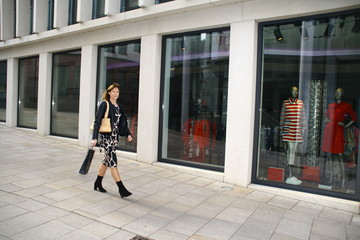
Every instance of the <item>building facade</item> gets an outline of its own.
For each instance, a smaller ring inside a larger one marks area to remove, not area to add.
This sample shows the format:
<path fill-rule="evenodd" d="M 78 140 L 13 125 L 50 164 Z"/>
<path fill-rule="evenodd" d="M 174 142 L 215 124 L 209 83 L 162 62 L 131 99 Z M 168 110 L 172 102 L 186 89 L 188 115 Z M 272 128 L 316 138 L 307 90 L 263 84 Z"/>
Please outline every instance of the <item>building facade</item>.
<path fill-rule="evenodd" d="M 357 0 L 309 1 L 273 0 L 177 0 L 173 1 L 147 0 L 0 0 L 0 119 L 6 126 L 28 128 L 40 135 L 51 135 L 73 139 L 81 146 L 88 146 L 91 136 L 89 129 L 104 89 L 113 82 L 120 83 L 120 98 L 126 113 L 134 139 L 133 143 L 119 142 L 119 155 L 147 163 L 168 163 L 174 166 L 185 166 L 228 183 L 247 187 L 250 183 L 356 201 L 360 201 L 360 170 L 358 166 L 360 95 L 360 4 Z"/>

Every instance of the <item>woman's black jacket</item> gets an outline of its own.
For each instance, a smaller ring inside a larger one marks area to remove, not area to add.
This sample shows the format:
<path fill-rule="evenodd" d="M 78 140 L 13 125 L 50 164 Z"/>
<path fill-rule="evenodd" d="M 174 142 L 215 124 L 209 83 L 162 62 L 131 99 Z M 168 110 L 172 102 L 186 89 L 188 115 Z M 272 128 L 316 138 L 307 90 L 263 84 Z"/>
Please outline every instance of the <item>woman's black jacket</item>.
<path fill-rule="evenodd" d="M 105 101 L 102 101 L 100 105 L 97 113 L 95 119 L 92 139 L 98 139 L 98 135 L 101 122 L 104 116 L 106 111 L 107 105 Z M 121 113 L 120 120 L 118 126 L 118 135 L 127 137 L 127 136 L 131 135 L 130 131 L 128 127 L 127 119 L 125 113 L 122 109 L 121 106 L 120 109 L 120 115 Z M 109 111 L 108 116 L 110 119 L 112 129 L 113 129 L 115 121 L 115 106 L 109 101 L 108 100 L 109 106 Z M 101 134 L 105 135 L 109 135 L 112 133 L 101 133 Z M 119 102 L 117 106 L 120 106 Z"/>

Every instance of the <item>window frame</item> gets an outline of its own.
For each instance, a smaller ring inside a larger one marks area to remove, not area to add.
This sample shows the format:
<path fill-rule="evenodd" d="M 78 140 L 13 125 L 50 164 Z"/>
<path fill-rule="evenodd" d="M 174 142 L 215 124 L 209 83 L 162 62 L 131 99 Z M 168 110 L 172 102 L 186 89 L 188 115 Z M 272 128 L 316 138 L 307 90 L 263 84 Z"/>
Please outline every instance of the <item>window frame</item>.
<path fill-rule="evenodd" d="M 168 38 L 172 38 L 189 36 L 197 34 L 205 33 L 209 33 L 223 31 L 229 31 L 231 35 L 231 28 L 227 26 L 226 27 L 205 29 L 195 31 L 176 33 L 177 34 L 162 35 L 162 46 L 161 63 L 160 86 L 159 118 L 158 139 L 158 151 L 157 158 L 159 162 L 161 162 L 190 167 L 219 172 L 225 172 L 225 166 L 226 156 L 224 162 L 224 166 L 218 165 L 203 164 L 195 162 L 189 161 L 183 161 L 173 160 L 169 158 L 162 158 L 162 146 L 163 142 L 162 138 L 164 122 L 163 121 L 164 113 L 163 109 L 165 97 L 164 94 L 165 81 L 164 83 L 165 73 L 165 67 L 166 45 L 166 41 Z M 230 49 L 229 51 L 229 62 L 230 60 Z M 230 71 L 230 63 L 229 65 L 228 72 Z M 225 144 L 226 146 L 226 139 Z"/>

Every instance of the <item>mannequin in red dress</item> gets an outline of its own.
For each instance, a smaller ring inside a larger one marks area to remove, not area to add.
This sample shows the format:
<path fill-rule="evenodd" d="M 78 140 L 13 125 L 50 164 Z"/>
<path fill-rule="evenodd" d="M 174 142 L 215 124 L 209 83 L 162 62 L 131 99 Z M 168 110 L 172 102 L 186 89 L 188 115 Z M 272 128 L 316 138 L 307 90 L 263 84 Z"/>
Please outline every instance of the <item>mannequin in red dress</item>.
<path fill-rule="evenodd" d="M 344 129 L 352 125 L 356 119 L 356 114 L 352 107 L 352 105 L 348 103 L 342 101 L 344 95 L 344 91 L 342 88 L 338 88 L 335 93 L 335 103 L 329 104 L 326 114 L 326 126 L 325 126 L 322 144 L 322 151 L 329 153 L 330 165 L 331 172 L 330 175 L 330 183 L 332 183 L 335 177 L 336 169 L 336 165 L 339 165 L 339 167 L 341 178 L 341 186 L 344 187 L 345 183 L 345 175 L 343 158 L 344 148 Z M 344 121 L 347 116 L 351 117 L 351 121 L 345 125 Z"/>

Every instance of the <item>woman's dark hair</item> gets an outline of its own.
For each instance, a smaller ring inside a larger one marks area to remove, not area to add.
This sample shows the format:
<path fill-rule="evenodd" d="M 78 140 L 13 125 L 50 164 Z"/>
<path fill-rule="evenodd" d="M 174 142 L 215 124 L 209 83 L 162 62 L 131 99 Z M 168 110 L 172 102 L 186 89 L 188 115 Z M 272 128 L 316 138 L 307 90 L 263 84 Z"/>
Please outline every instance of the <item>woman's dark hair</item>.
<path fill-rule="evenodd" d="M 117 83 L 116 82 L 112 83 L 106 90 L 105 89 L 102 96 L 102 100 L 104 100 L 109 101 L 110 99 L 110 97 L 108 93 L 112 91 L 114 88 L 118 88 L 118 89 L 120 93 L 120 85 Z"/>

